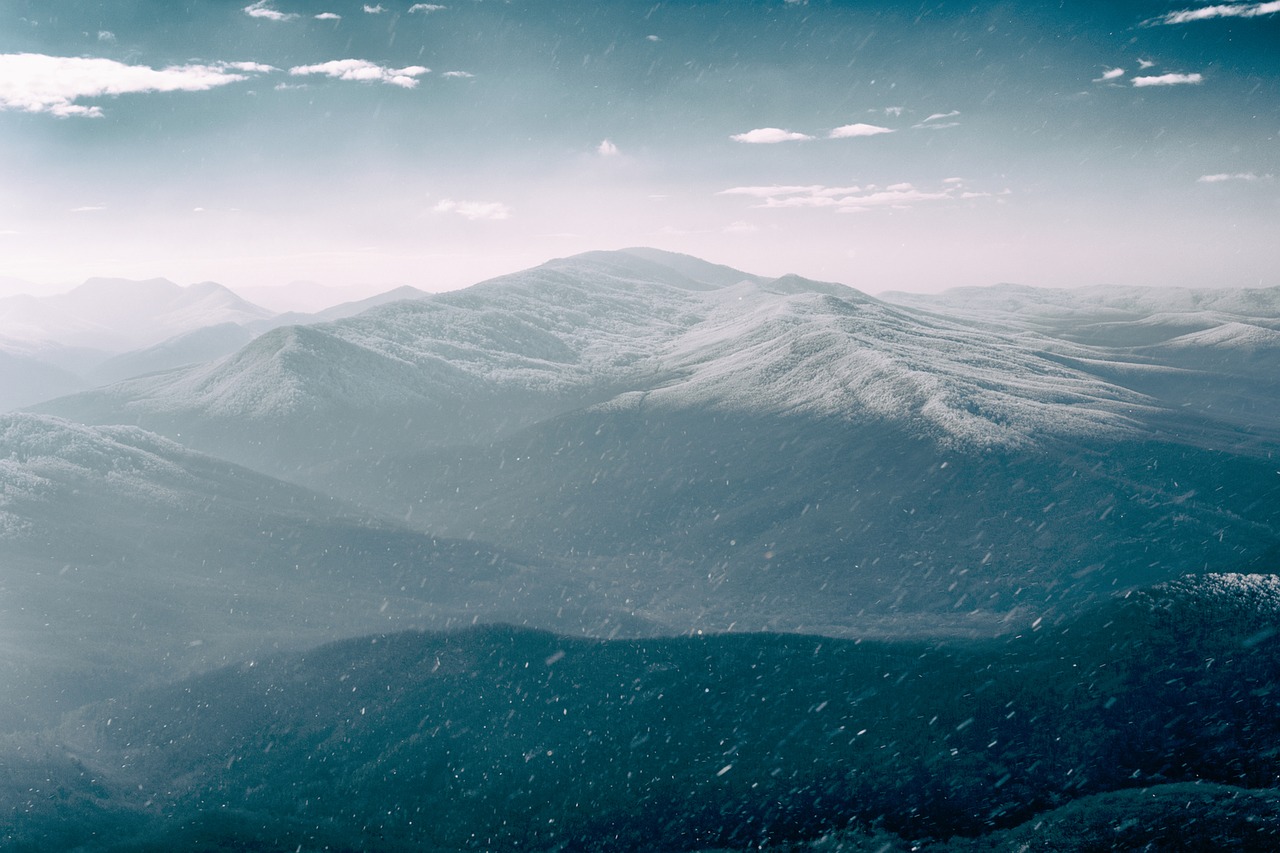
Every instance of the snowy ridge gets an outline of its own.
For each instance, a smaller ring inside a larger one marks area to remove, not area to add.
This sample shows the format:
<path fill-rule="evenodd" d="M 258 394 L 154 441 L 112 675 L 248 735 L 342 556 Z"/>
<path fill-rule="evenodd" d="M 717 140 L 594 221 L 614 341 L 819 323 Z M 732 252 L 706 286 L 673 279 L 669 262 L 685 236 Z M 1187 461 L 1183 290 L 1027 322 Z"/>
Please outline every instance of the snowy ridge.
<path fill-rule="evenodd" d="M 1014 339 L 1001 339 L 955 324 L 924 319 L 864 297 L 857 302 L 808 292 L 773 300 L 764 292 L 730 291 L 722 307 L 675 343 L 664 360 L 686 378 L 653 392 L 648 399 L 680 405 L 707 405 L 739 411 L 813 415 L 857 420 L 868 416 L 923 426 L 927 433 L 945 442 L 977 447 L 1012 446 L 1029 443 L 1038 435 L 1120 434 L 1134 430 L 1133 411 L 1151 407 L 1151 400 L 1030 352 Z M 744 310 L 736 306 L 744 300 L 753 307 Z"/>
<path fill-rule="evenodd" d="M 56 498 L 58 490 L 85 483 L 105 483 L 113 490 L 151 506 L 171 508 L 180 502 L 185 488 L 198 483 L 185 465 L 195 454 L 169 440 L 133 427 L 89 427 L 50 417 L 18 414 L 0 416 L 0 539 L 30 530 L 30 525 L 14 510 L 27 503 L 46 503 Z"/>
<path fill-rule="evenodd" d="M 149 414 L 259 419 L 319 412 L 432 409 L 503 399 L 511 405 L 576 406 L 622 394 L 614 405 L 632 406 L 639 391 L 648 404 L 759 414 L 890 421 L 944 443 L 979 448 L 1023 446 L 1049 435 L 1126 434 L 1155 402 L 1042 354 L 1043 339 L 984 328 L 885 303 L 847 287 L 790 276 L 769 280 L 688 258 L 643 249 L 578 256 L 422 300 L 394 302 L 330 324 L 276 329 L 219 362 L 132 380 L 48 407 L 49 412 L 79 416 L 86 401 L 97 420 L 145 421 Z"/>
<path fill-rule="evenodd" d="M 1201 348 L 1250 351 L 1263 350 L 1280 348 L 1280 331 L 1238 321 L 1229 321 L 1211 328 L 1179 336 L 1160 345 L 1172 349 L 1190 349 Z"/>

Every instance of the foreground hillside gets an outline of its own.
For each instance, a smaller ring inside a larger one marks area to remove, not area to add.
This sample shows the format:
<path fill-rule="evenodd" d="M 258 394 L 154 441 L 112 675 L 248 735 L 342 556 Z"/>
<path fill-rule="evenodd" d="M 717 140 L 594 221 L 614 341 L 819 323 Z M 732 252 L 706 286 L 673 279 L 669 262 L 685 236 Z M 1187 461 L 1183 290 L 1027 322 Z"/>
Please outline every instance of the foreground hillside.
<path fill-rule="evenodd" d="M 1117 841 L 1157 849 L 1273 849 L 1280 832 L 1276 633 L 1280 625 L 1280 587 L 1273 576 L 1213 575 L 1133 592 L 1056 628 L 1038 624 L 1006 641 L 863 643 L 800 635 L 729 635 L 625 641 L 586 640 L 497 626 L 446 634 L 405 633 L 361 638 L 294 655 L 274 655 L 82 710 L 56 732 L 7 740 L 12 772 L 3 795 L 18 818 L 5 837 L 10 849 L 158 850 L 435 849 L 683 850 L 802 846 L 806 849 L 1110 849 Z"/>

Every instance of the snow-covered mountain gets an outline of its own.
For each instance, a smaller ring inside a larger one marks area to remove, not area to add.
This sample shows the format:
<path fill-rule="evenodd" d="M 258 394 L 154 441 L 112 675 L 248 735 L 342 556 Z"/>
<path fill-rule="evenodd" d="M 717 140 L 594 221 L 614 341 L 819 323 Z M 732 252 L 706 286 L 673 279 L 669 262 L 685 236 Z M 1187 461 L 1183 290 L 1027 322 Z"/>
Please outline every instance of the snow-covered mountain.
<path fill-rule="evenodd" d="M 536 551 L 595 578 L 593 589 L 628 600 L 634 613 L 658 624 L 852 632 L 918 630 L 913 615 L 939 631 L 1000 631 L 1025 610 L 1071 610 L 1113 590 L 1204 569 L 1258 568 L 1274 555 L 1280 538 L 1280 487 L 1267 456 L 1278 440 L 1280 418 L 1261 402 L 1252 411 L 1220 405 L 1235 390 L 1223 381 L 1196 406 L 1187 403 L 1214 368 L 1200 359 L 1195 370 L 1150 346 L 1122 351 L 983 320 L 888 304 L 846 287 L 796 278 L 767 279 L 651 249 L 566 258 L 452 293 L 393 303 L 330 324 L 277 328 L 220 361 L 135 379 L 47 404 L 41 410 L 90 423 L 132 422 L 203 450 L 399 518 L 427 532 Z M 1220 343 L 1194 338 L 1160 346 L 1175 354 Z M 1268 341 L 1250 339 L 1266 361 Z"/>

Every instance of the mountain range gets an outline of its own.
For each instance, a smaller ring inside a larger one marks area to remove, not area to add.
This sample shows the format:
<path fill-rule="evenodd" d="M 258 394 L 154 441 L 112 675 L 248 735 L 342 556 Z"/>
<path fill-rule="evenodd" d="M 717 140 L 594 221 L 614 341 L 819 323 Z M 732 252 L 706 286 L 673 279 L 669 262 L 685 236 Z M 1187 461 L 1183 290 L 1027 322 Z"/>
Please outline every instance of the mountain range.
<path fill-rule="evenodd" d="M 61 302 L 61 338 L 0 323 L 6 381 L 34 403 L 0 418 L 0 673 L 10 690 L 0 712 L 0 758 L 11 771 L 0 805 L 14 816 L 5 849 L 598 849 L 985 850 L 1220 844 L 1271 850 L 1280 821 L 1274 749 L 1280 493 L 1280 291 L 992 288 L 880 296 L 796 276 L 766 277 L 651 248 L 581 254 L 444 294 L 406 288 L 313 315 L 272 315 L 216 287 L 150 282 L 88 326 Z M 96 282 L 74 297 L 89 305 L 128 283 Z"/>
<path fill-rule="evenodd" d="M 1268 455 L 1280 436 L 1280 421 L 1263 401 L 1247 412 L 1217 404 L 1254 393 L 1250 382 L 1176 335 L 1164 346 L 1181 361 L 1163 364 L 1148 341 L 1141 353 L 1014 325 L 884 302 L 844 286 L 788 276 L 772 280 L 652 249 L 575 256 L 455 292 L 387 304 L 335 322 L 275 328 L 225 359 L 130 380 L 44 404 L 37 410 L 85 423 L 132 423 L 198 449 L 358 505 L 426 533 L 491 542 L 588 572 L 603 595 L 620 595 L 637 614 L 678 631 L 693 627 L 841 631 L 1001 632 L 1047 613 L 1065 613 L 1119 590 L 1208 569 L 1257 570 L 1275 559 L 1280 521 L 1276 474 Z M 1208 376 L 1218 377 L 1213 399 L 1194 406 L 1185 397 Z M 1036 311 L 1061 314 L 1060 293 Z"/>

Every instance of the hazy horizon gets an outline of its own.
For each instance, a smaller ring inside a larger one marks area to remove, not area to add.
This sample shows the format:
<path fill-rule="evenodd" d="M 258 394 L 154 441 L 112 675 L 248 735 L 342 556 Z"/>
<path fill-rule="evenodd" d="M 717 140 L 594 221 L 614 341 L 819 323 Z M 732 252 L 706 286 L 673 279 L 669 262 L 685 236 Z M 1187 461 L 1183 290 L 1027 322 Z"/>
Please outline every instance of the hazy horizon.
<path fill-rule="evenodd" d="M 52 10 L 1 0 L 0 16 L 0 156 L 9 166 L 0 185 L 0 274 L 51 289 L 97 276 L 219 282 L 235 290 L 307 280 L 334 287 L 452 289 L 581 251 L 643 245 L 677 251 L 770 276 L 792 272 L 880 293 L 1014 282 L 1037 287 L 1112 284 L 1257 287 L 1276 284 L 1277 152 L 1280 17 L 1274 3 L 1090 2 L 1059 10 L 1023 2 L 980 11 L 963 4 L 800 2 L 611 4 L 207 2 L 184 7 L 150 1 L 105 6 L 75 0 Z"/>

